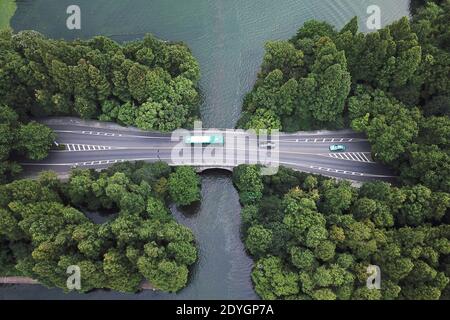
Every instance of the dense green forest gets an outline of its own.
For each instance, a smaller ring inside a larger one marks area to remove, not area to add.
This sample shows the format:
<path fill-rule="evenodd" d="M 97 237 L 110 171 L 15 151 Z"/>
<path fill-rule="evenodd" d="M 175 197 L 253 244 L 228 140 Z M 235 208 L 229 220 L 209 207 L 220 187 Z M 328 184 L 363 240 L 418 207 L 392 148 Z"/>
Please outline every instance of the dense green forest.
<path fill-rule="evenodd" d="M 448 24 L 450 18 L 450 0 L 439 5 L 430 2 L 426 7 L 417 8 L 412 20 L 404 18 L 376 32 L 366 33 L 358 32 L 358 22 L 355 17 L 339 32 L 325 22 L 307 21 L 290 41 L 272 41 L 267 43 L 265 56 L 254 89 L 244 98 L 243 115 L 237 126 L 248 128 L 278 128 L 288 132 L 301 130 L 351 127 L 357 131 L 365 132 L 372 145 L 374 158 L 395 168 L 404 182 L 411 184 L 420 183 L 434 190 L 450 191 L 450 159 L 449 155 L 450 115 L 450 31 Z"/>
<path fill-rule="evenodd" d="M 450 0 L 412 0 L 412 20 L 404 18 L 376 32 L 360 33 L 356 17 L 339 31 L 325 22 L 308 21 L 290 41 L 271 41 L 266 44 L 266 52 L 254 89 L 244 98 L 243 113 L 237 126 L 245 128 L 277 128 L 286 131 L 349 127 L 366 134 L 372 146 L 375 159 L 394 168 L 400 177 L 401 185 L 393 186 L 383 182 L 370 182 L 357 189 L 348 183 L 281 168 L 275 176 L 261 176 L 257 166 L 240 166 L 234 170 L 233 177 L 242 205 L 243 236 L 246 248 L 256 261 L 252 276 L 256 292 L 264 299 L 450 299 L 450 28 Z M 0 186 L 0 275 L 20 275 L 32 277 L 50 287 L 66 288 L 66 266 L 79 265 L 82 270 L 82 291 L 103 288 L 135 293 L 145 278 L 158 290 L 177 292 L 187 284 L 190 266 L 198 259 L 192 232 L 175 221 L 167 207 L 170 202 L 183 206 L 200 201 L 200 180 L 192 168 L 184 167 L 173 169 L 164 163 L 149 164 L 138 162 L 117 164 L 101 172 L 75 169 L 66 183 L 58 180 L 55 173 L 44 172 L 35 180 L 18 180 Z M 160 41 L 149 35 L 142 40 L 121 45 L 105 37 L 70 42 L 48 39 L 34 31 L 19 32 L 0 31 L 0 183 L 10 181 L 21 169 L 13 160 L 20 157 L 35 160 L 45 158 L 55 137 L 50 129 L 33 121 L 34 117 L 49 115 L 69 115 L 133 125 L 146 130 L 168 131 L 191 124 L 197 115 L 199 67 L 186 45 Z M 366 289 L 367 265 L 380 265 L 382 281 L 381 290 Z M 116 215 L 108 223 L 96 224 L 84 214 L 93 211 Z"/>
<path fill-rule="evenodd" d="M 375 32 L 367 33 L 358 32 L 358 22 L 356 17 L 339 31 L 327 23 L 313 20 L 305 23 L 293 38 L 287 41 L 269 41 L 266 45 L 266 51 L 258 78 L 253 89 L 244 99 L 243 114 L 238 126 L 247 127 L 260 123 L 279 124 L 278 128 L 288 132 L 301 130 L 343 127 L 351 123 L 349 105 L 350 98 L 358 95 L 360 91 L 380 90 L 409 110 L 416 108 L 422 112 L 424 117 L 449 115 L 450 80 L 448 76 L 449 53 L 447 20 L 450 14 L 450 5 L 448 1 L 439 6 L 431 2 L 427 7 L 419 9 L 410 22 L 406 17 Z M 421 119 L 415 119 L 416 124 Z"/>
<path fill-rule="evenodd" d="M 252 274 L 255 290 L 264 299 L 450 299 L 450 212 L 450 195 L 433 191 L 422 185 L 395 187 L 383 182 L 367 182 L 360 188 L 353 188 L 350 183 L 293 171 L 282 166 L 275 176 L 260 176 L 260 169 L 255 166 L 240 166 L 234 170 L 233 179 L 238 189 L 242 205 L 243 235 L 246 248 L 256 261 Z M 368 265 L 378 265 L 381 270 L 381 290 L 371 290 L 366 287 Z"/>
<path fill-rule="evenodd" d="M 0 184 L 4 183 L 10 180 L 21 172 L 21 166 L 15 162 L 9 160 L 12 158 L 22 157 L 33 160 L 41 160 L 45 158 L 52 146 L 55 136 L 51 129 L 39 123 L 32 121 L 25 124 L 19 121 L 19 118 L 16 112 L 10 108 L 0 104 Z"/>
<path fill-rule="evenodd" d="M 243 115 L 237 126 L 247 128 L 279 128 L 285 131 L 349 127 L 366 134 L 372 145 L 374 158 L 394 168 L 400 176 L 401 186 L 395 187 L 383 182 L 365 183 L 359 190 L 348 183 L 296 172 L 282 167 L 276 176 L 261 177 L 257 167 L 243 166 L 235 169 L 233 178 L 242 202 L 243 235 L 246 248 L 256 261 L 252 276 L 256 291 L 263 299 L 450 299 L 450 194 L 450 33 L 450 1 L 412 1 L 413 19 L 404 18 L 378 31 L 365 34 L 358 31 L 358 22 L 355 17 L 339 32 L 325 22 L 311 21 L 305 23 L 290 41 L 271 41 L 266 44 L 266 52 L 254 89 L 244 98 Z M 382 290 L 369 290 L 366 286 L 368 265 L 377 265 L 381 268 Z"/>
<path fill-rule="evenodd" d="M 51 115 L 75 115 L 85 119 L 98 118 L 102 120 L 113 120 L 125 125 L 135 125 L 143 129 L 169 131 L 187 125 L 197 113 L 198 101 L 197 83 L 199 79 L 199 65 L 185 45 L 161 41 L 150 35 L 146 35 L 144 39 L 130 42 L 121 45 L 108 38 L 100 36 L 87 40 L 66 41 L 48 39 L 34 31 L 24 31 L 14 34 L 10 31 L 1 31 L 0 36 L 0 101 L 15 110 L 22 119 L 30 116 Z"/>
<path fill-rule="evenodd" d="M 411 0 L 410 3 L 410 9 L 413 14 L 417 12 L 417 10 L 426 5 L 432 2 L 436 4 L 442 4 L 447 0 Z"/>
<path fill-rule="evenodd" d="M 21 275 L 31 277 L 50 287 L 66 288 L 67 270 L 68 265 L 80 265 L 82 291 L 89 291 L 96 288 L 107 288 L 124 292 L 135 292 L 146 278 L 152 286 L 163 291 L 176 292 L 183 288 L 188 280 L 189 268 L 198 258 L 192 231 L 174 221 L 167 207 L 169 201 L 183 206 L 200 200 L 200 181 L 193 169 L 188 167 L 171 168 L 165 163 L 160 162 L 151 164 L 139 162 L 117 164 L 101 172 L 75 169 L 67 182 L 61 182 L 53 172 L 43 172 L 37 180 L 19 180 L 0 186 L 0 275 Z M 98 225 L 85 216 L 86 211 L 96 211 L 119 214 L 108 222 Z"/>
<path fill-rule="evenodd" d="M 170 43 L 159 40 L 148 34 L 141 40 L 134 41 L 121 45 L 108 38 L 100 36 L 87 40 L 77 40 L 72 42 L 48 39 L 34 31 L 23 31 L 16 34 L 9 30 L 2 30 L 0 34 L 0 168 L 1 182 L 10 181 L 20 171 L 20 167 L 12 160 L 24 156 L 35 161 L 45 158 L 54 138 L 46 127 L 33 122 L 29 124 L 30 119 L 41 116 L 72 115 L 87 119 L 97 119 L 105 121 L 113 121 L 123 125 L 136 126 L 145 130 L 171 131 L 181 127 L 190 127 L 198 115 L 199 95 L 197 85 L 199 78 L 199 65 L 186 46 L 179 43 Z"/>

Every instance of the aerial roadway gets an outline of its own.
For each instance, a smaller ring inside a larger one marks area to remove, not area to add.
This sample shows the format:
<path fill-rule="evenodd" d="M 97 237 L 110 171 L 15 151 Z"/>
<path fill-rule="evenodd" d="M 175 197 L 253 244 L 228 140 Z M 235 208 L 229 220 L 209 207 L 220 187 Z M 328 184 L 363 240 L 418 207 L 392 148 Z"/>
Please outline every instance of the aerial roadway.
<path fill-rule="evenodd" d="M 277 142 L 260 143 L 254 136 L 249 137 L 245 150 L 233 150 L 238 148 L 222 130 L 216 130 L 210 135 L 219 141 L 214 147 L 236 154 L 233 163 L 227 164 L 208 155 L 194 161 L 186 160 L 181 164 L 195 166 L 199 171 L 216 168 L 230 170 L 238 164 L 255 164 L 256 155 L 263 149 L 269 156 L 271 164 L 289 167 L 300 171 L 355 181 L 382 180 L 393 182 L 396 178 L 388 168 L 372 160 L 371 147 L 364 135 L 349 130 L 333 131 L 303 132 L 288 134 L 281 133 Z M 163 161 L 173 165 L 180 165 L 179 160 L 175 161 L 173 155 L 173 149 L 183 143 L 188 150 L 194 149 L 194 143 L 197 132 L 191 132 L 193 138 L 173 139 L 171 133 L 162 133 L 142 131 L 134 128 L 126 128 L 113 124 L 82 120 L 74 118 L 49 118 L 41 121 L 54 130 L 57 136 L 56 143 L 59 147 L 52 150 L 47 158 L 41 161 L 27 161 L 22 163 L 25 168 L 25 173 L 29 175 L 45 170 L 52 170 L 62 175 L 69 173 L 74 168 L 88 168 L 103 169 L 115 163 L 127 161 Z M 345 150 L 332 151 L 329 146 L 343 146 Z M 241 137 L 246 134 L 241 131 L 234 134 Z"/>

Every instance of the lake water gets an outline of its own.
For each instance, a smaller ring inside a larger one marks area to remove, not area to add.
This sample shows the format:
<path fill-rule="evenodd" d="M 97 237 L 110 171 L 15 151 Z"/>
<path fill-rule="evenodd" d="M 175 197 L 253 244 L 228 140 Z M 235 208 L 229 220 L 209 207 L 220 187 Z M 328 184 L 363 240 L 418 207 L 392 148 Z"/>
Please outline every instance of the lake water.
<path fill-rule="evenodd" d="M 140 38 L 148 31 L 163 39 L 186 42 L 200 63 L 202 76 L 200 84 L 203 98 L 201 110 L 204 127 L 229 128 L 234 126 L 240 114 L 243 95 L 252 88 L 262 59 L 264 43 L 268 40 L 290 38 L 305 21 L 313 18 L 327 21 L 339 28 L 355 15 L 360 17 L 361 30 L 367 31 L 365 27 L 368 6 L 375 4 L 380 7 L 383 26 L 409 13 L 409 0 L 206 0 L 23 0 L 18 3 L 18 10 L 12 20 L 12 26 L 15 30 L 34 29 L 54 38 L 74 39 L 78 37 L 87 38 L 96 35 L 107 35 L 118 41 L 126 41 Z M 252 261 L 245 253 L 239 232 L 240 221 L 238 197 L 228 174 L 206 174 L 202 175 L 203 202 L 197 213 L 187 216 L 177 211 L 173 212 L 178 220 L 191 228 L 196 236 L 200 252 L 200 258 L 193 270 L 189 286 L 176 295 L 146 291 L 139 294 L 122 294 L 114 292 L 96 291 L 87 295 L 65 294 L 56 289 L 46 289 L 40 286 L 9 286 L 0 288 L 0 299 L 12 298 L 71 299 L 83 298 L 102 299 L 159 299 L 163 298 L 198 299 L 253 299 L 257 297 L 252 288 L 250 277 Z M 82 30 L 72 31 L 66 28 L 66 8 L 74 3 L 81 7 Z"/>

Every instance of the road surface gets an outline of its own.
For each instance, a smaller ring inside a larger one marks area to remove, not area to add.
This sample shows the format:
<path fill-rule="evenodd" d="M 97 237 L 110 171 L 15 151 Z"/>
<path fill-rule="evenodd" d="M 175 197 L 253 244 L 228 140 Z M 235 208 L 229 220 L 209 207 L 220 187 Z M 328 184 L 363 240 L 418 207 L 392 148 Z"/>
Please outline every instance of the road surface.
<path fill-rule="evenodd" d="M 211 168 L 221 168 L 231 170 L 235 166 L 242 163 L 258 163 L 258 155 L 268 153 L 273 165 L 287 166 L 296 170 L 349 180 L 357 181 L 378 180 L 395 181 L 395 175 L 386 167 L 373 161 L 371 154 L 371 147 L 364 135 L 349 130 L 313 132 L 303 132 L 292 134 L 285 134 L 281 133 L 274 149 L 269 151 L 258 146 L 257 137 L 246 135 L 242 132 L 234 133 L 225 136 L 225 145 L 215 149 L 233 155 L 231 163 L 225 163 L 207 152 L 203 152 L 202 157 L 192 156 L 194 152 L 192 147 L 183 144 L 181 137 L 172 138 L 172 134 L 159 133 L 142 131 L 93 121 L 84 121 L 71 118 L 56 118 L 41 121 L 53 129 L 57 136 L 56 142 L 64 146 L 64 150 L 52 150 L 47 158 L 41 161 L 26 161 L 22 163 L 27 174 L 32 174 L 44 170 L 52 170 L 62 174 L 68 173 L 73 167 L 102 169 L 115 163 L 127 161 L 143 161 L 154 162 L 159 160 L 164 161 L 172 165 L 179 165 L 180 161 L 174 160 L 173 151 L 176 146 L 185 148 L 190 154 L 182 164 L 195 166 L 200 169 Z M 344 144 L 348 149 L 344 152 L 330 152 L 328 147 L 332 144 Z M 246 144 L 238 147 L 231 140 L 244 137 L 248 139 Z M 225 133 L 218 129 L 217 133 Z"/>

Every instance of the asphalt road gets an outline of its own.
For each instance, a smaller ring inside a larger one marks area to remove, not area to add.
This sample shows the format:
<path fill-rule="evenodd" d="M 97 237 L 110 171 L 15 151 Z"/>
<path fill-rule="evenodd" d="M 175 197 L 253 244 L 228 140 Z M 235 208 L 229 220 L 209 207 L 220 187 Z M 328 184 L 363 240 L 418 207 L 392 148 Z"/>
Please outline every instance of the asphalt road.
<path fill-rule="evenodd" d="M 74 167 L 101 169 L 118 162 L 142 160 L 152 162 L 160 160 L 173 165 L 181 164 L 192 165 L 201 168 L 219 168 L 230 169 L 241 163 L 262 163 L 261 159 L 265 157 L 273 166 L 281 165 L 301 171 L 356 181 L 379 180 L 394 181 L 395 177 L 388 168 L 372 160 L 370 145 L 363 135 L 348 130 L 329 132 L 304 132 L 293 134 L 280 134 L 275 148 L 271 150 L 259 147 L 256 136 L 250 136 L 240 132 L 225 135 L 225 145 L 219 147 L 215 146 L 215 152 L 208 148 L 194 148 L 183 143 L 181 135 L 173 137 L 169 134 L 141 131 L 93 121 L 86 122 L 72 118 L 45 119 L 43 122 L 54 130 L 57 135 L 56 142 L 64 146 L 65 150 L 52 150 L 45 160 L 23 162 L 26 174 L 32 174 L 44 170 L 52 170 L 62 174 L 67 173 Z M 330 144 L 344 144 L 348 149 L 344 152 L 329 152 Z M 174 152 L 174 148 L 183 149 L 183 153 Z M 225 152 L 228 162 L 224 163 L 223 156 Z M 182 154 L 182 159 L 176 156 Z M 226 134 L 219 130 L 215 131 Z"/>

